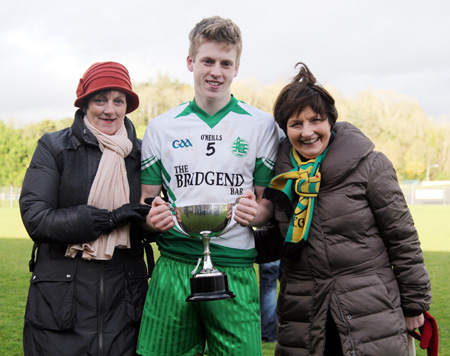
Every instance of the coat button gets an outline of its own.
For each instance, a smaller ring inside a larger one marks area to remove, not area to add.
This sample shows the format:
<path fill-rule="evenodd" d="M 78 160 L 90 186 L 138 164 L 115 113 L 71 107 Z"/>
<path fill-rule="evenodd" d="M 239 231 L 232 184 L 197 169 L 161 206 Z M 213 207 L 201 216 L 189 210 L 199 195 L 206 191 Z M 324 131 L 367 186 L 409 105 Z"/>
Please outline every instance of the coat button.
<path fill-rule="evenodd" d="M 35 280 L 37 277 L 35 274 L 32 279 Z"/>
<path fill-rule="evenodd" d="M 66 278 L 70 278 L 71 276 L 71 274 L 68 274 L 67 273 Z"/>
<path fill-rule="evenodd" d="M 347 319 L 349 320 L 353 318 L 352 317 L 349 313 L 349 315 L 347 315 Z"/>

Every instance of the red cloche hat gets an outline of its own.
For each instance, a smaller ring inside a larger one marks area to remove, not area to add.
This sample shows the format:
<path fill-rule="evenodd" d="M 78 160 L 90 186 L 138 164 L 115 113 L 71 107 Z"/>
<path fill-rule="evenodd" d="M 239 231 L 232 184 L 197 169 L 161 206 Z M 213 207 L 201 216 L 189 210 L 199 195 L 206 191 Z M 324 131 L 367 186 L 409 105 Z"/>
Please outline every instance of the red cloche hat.
<path fill-rule="evenodd" d="M 84 100 L 92 94 L 98 91 L 110 89 L 114 89 L 125 92 L 127 95 L 127 109 L 126 113 L 130 113 L 139 107 L 139 96 L 132 90 L 132 86 L 128 70 L 121 64 L 116 62 L 98 62 L 91 65 L 80 80 L 78 86 L 76 93 L 77 97 L 74 104 L 77 108 L 83 108 Z"/>

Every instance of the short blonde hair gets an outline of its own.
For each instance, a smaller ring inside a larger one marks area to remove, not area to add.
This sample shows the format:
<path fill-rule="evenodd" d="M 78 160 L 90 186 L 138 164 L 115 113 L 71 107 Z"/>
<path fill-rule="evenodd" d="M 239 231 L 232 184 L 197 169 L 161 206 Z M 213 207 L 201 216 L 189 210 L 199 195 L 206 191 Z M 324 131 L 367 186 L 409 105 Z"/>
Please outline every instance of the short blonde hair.
<path fill-rule="evenodd" d="M 191 31 L 189 35 L 190 44 L 189 49 L 189 55 L 195 62 L 195 57 L 201 44 L 206 41 L 212 41 L 225 44 L 229 44 L 235 48 L 237 53 L 236 60 L 236 65 L 239 65 L 242 48 L 242 39 L 240 29 L 234 22 L 229 19 L 224 19 L 218 16 L 212 16 L 214 17 L 205 18 L 195 25 L 195 26 Z"/>

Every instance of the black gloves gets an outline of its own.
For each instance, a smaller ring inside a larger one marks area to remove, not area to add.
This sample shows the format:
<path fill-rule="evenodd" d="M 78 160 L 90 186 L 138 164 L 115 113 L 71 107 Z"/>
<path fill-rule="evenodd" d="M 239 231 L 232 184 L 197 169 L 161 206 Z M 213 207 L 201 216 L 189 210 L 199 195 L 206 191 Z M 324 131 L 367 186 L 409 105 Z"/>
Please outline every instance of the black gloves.
<path fill-rule="evenodd" d="M 110 224 L 109 211 L 105 209 L 100 209 L 93 206 L 87 205 L 79 205 L 78 208 L 78 223 L 79 233 L 76 234 L 76 239 L 71 241 L 66 241 L 69 243 L 80 243 L 89 242 L 94 240 L 98 238 L 102 233 L 110 230 Z"/>
<path fill-rule="evenodd" d="M 145 221 L 145 218 L 149 212 L 151 207 L 143 204 L 136 203 L 134 204 L 125 204 L 119 208 L 114 210 L 109 213 L 109 228 L 112 230 L 125 225 L 132 220 L 137 219 L 135 220 Z"/>
<path fill-rule="evenodd" d="M 78 206 L 78 228 L 73 240 L 68 240 L 67 243 L 76 243 L 89 242 L 95 240 L 103 233 L 109 233 L 114 229 L 125 225 L 133 220 L 145 221 L 145 217 L 149 213 L 151 206 L 136 203 L 134 204 L 125 204 L 119 208 L 110 212 L 105 209 L 100 209 L 93 206 L 87 205 Z"/>

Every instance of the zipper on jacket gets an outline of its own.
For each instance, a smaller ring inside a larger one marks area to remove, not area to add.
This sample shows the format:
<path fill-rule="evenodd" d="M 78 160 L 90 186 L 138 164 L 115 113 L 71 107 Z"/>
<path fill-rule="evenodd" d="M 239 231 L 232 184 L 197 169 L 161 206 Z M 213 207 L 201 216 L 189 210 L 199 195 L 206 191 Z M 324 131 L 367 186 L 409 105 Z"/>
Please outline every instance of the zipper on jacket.
<path fill-rule="evenodd" d="M 103 356 L 103 319 L 104 297 L 104 263 L 105 262 L 101 261 L 100 268 L 100 277 L 99 284 L 100 282 L 99 291 L 99 298 L 98 319 L 98 340 L 99 356 Z"/>
<path fill-rule="evenodd" d="M 346 326 L 349 340 L 350 340 L 352 350 L 350 351 L 350 355 L 352 356 L 356 356 L 355 346 L 353 340 L 351 336 L 350 327 L 345 318 L 338 299 L 335 293 L 333 291 L 332 295 L 335 300 L 338 307 L 339 313 L 342 320 Z"/>

